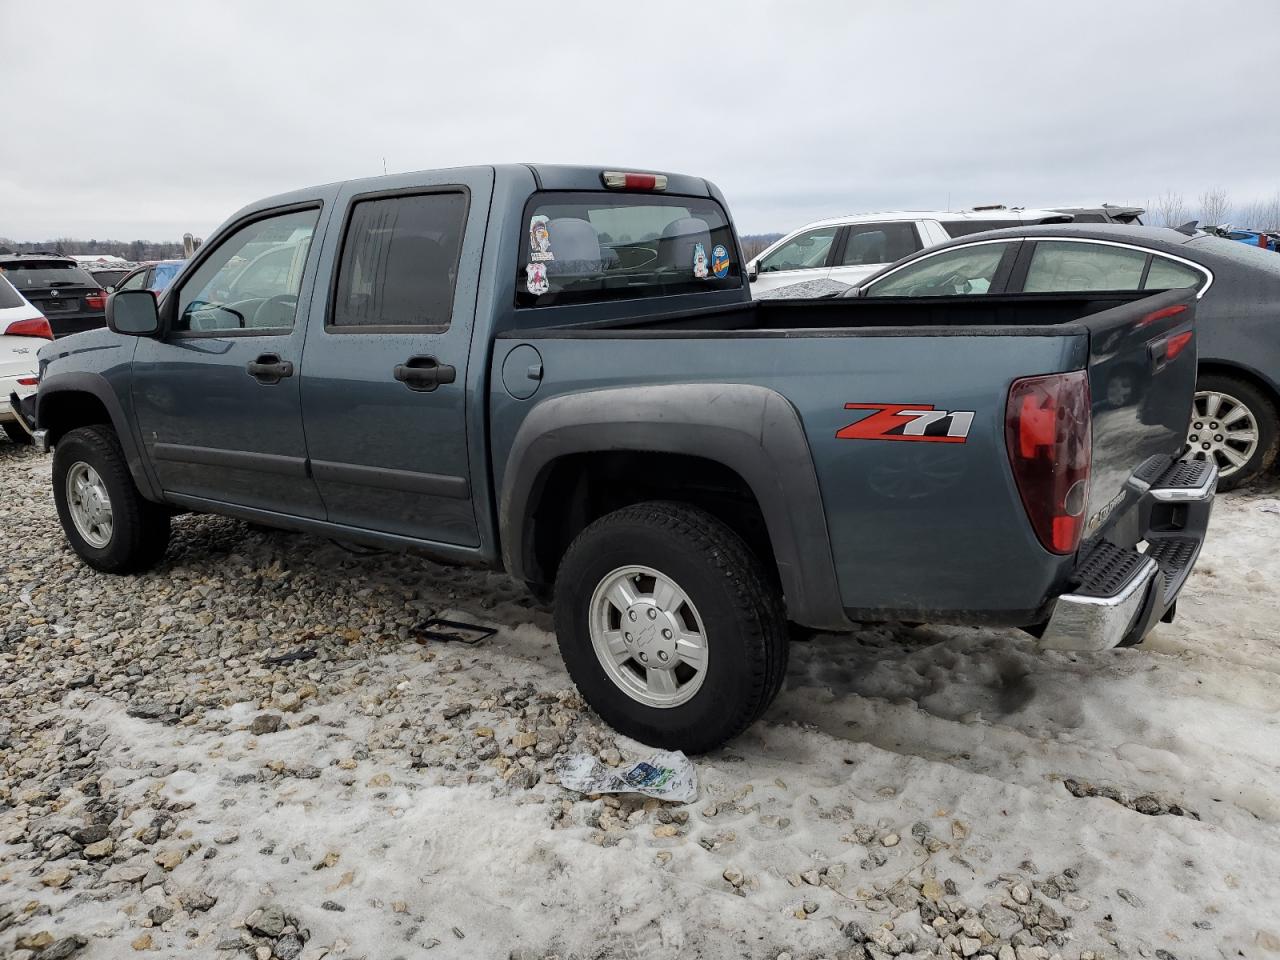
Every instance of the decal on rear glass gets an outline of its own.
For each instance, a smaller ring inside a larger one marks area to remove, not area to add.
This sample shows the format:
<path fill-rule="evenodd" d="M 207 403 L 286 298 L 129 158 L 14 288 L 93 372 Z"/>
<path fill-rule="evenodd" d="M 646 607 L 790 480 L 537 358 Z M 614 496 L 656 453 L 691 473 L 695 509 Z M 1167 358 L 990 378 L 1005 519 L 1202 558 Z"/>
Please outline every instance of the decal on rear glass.
<path fill-rule="evenodd" d="M 713 247 L 711 263 L 711 272 L 714 277 L 718 279 L 722 279 L 727 276 L 730 265 L 729 255 L 726 247 L 722 244 L 718 244 Z"/>
<path fill-rule="evenodd" d="M 873 403 L 845 403 L 844 410 L 869 410 L 875 412 L 838 430 L 835 435 L 837 439 L 847 439 L 965 443 L 974 417 L 974 411 L 950 411 L 938 410 L 931 404 Z"/>
<path fill-rule="evenodd" d="M 526 285 L 529 293 L 538 296 L 547 293 L 549 288 L 546 265 L 540 262 L 526 264 L 526 272 L 527 278 Z"/>
<path fill-rule="evenodd" d="M 549 218 L 544 215 L 536 215 L 531 218 L 529 230 L 530 254 L 530 260 L 536 262 L 553 261 L 555 257 L 551 249 L 551 238 L 549 230 Z"/>
<path fill-rule="evenodd" d="M 708 277 L 709 273 L 706 252 L 703 243 L 698 242 L 694 244 L 693 253 L 693 273 L 696 279 L 704 279 Z"/>

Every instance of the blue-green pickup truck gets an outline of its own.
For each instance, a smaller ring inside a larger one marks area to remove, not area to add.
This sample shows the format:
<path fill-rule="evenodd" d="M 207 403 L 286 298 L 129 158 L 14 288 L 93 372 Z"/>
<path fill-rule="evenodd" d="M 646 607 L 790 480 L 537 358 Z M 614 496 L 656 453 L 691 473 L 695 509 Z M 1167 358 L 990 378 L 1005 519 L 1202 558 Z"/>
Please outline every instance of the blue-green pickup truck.
<path fill-rule="evenodd" d="M 735 232 L 719 190 L 701 177 L 580 167 L 515 165 L 441 170 L 325 185 L 263 200 L 239 211 L 187 263 L 166 292 L 118 291 L 108 304 L 108 329 L 71 336 L 42 348 L 36 409 L 27 424 L 53 456 L 53 493 L 68 542 L 91 567 L 120 574 L 151 568 L 163 559 L 174 513 L 209 512 L 453 562 L 502 568 L 553 602 L 563 660 L 586 700 L 619 731 L 649 743 L 701 752 L 737 734 L 762 714 L 783 684 L 791 626 L 847 632 L 859 621 L 888 619 L 1023 626 L 1047 648 L 1098 650 L 1139 641 L 1173 606 L 1203 542 L 1217 477 L 1212 464 L 1180 462 L 1195 379 L 1194 290 L 1007 296 L 752 301 Z"/>

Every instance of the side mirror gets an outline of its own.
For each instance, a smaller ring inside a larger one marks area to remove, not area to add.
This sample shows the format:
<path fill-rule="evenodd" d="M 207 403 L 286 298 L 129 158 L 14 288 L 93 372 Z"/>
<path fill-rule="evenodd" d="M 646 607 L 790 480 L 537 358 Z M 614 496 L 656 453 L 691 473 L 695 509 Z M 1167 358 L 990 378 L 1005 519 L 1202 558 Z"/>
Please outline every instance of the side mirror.
<path fill-rule="evenodd" d="M 759 271 L 757 262 L 753 260 L 747 264 L 747 277 L 749 282 L 754 282 L 758 279 Z"/>
<path fill-rule="evenodd" d="M 156 299 L 149 290 L 126 290 L 112 293 L 108 298 L 105 311 L 107 326 L 114 332 L 126 335 L 147 337 L 155 335 L 159 331 L 160 323 Z"/>

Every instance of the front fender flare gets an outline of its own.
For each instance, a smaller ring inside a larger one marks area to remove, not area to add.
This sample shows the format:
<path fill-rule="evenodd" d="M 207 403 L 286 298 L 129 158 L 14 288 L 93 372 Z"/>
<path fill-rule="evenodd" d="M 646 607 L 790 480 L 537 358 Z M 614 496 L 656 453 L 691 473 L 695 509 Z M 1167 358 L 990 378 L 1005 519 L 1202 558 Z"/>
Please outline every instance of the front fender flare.
<path fill-rule="evenodd" d="M 757 385 L 710 383 L 610 388 L 554 397 L 540 403 L 527 415 L 511 445 L 499 500 L 499 521 L 504 563 L 511 575 L 523 579 L 533 568 L 532 514 L 555 461 L 567 455 L 605 451 L 643 451 L 690 455 L 715 461 L 737 473 L 751 489 L 764 517 L 790 619 L 807 627 L 836 630 L 850 628 L 840 598 L 821 493 L 803 425 L 793 405 L 776 391 Z"/>
<path fill-rule="evenodd" d="M 36 408 L 37 427 L 49 428 L 45 405 L 51 397 L 76 393 L 90 395 L 101 403 L 106 410 L 125 455 L 130 472 L 140 492 L 149 499 L 162 502 L 162 494 L 152 478 L 130 425 L 130 421 L 115 391 L 101 374 L 82 372 L 69 372 L 47 376 L 41 382 L 37 393 Z"/>

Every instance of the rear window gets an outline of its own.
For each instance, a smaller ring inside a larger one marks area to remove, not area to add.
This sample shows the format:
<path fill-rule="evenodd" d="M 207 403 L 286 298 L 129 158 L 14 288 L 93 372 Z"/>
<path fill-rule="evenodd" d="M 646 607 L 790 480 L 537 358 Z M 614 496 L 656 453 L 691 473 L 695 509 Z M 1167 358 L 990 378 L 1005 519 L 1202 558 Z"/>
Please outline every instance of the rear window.
<path fill-rule="evenodd" d="M 941 224 L 951 239 L 970 235 L 985 231 L 1018 226 L 1018 222 L 1013 220 L 960 220 L 956 221 L 946 221 Z"/>
<path fill-rule="evenodd" d="M 0 275 L 0 309 L 6 309 L 23 306 L 25 300 L 4 277 Z"/>
<path fill-rule="evenodd" d="M 516 283 L 516 306 L 529 307 L 650 297 L 739 288 L 743 279 L 732 231 L 722 207 L 712 199 L 644 194 L 556 193 L 537 193 L 527 206 Z"/>
<path fill-rule="evenodd" d="M 61 261 L 45 261 L 32 260 L 3 263 L 0 267 L 6 278 L 20 291 L 43 287 L 84 286 L 95 288 L 99 285 L 81 268 L 75 264 Z"/>

